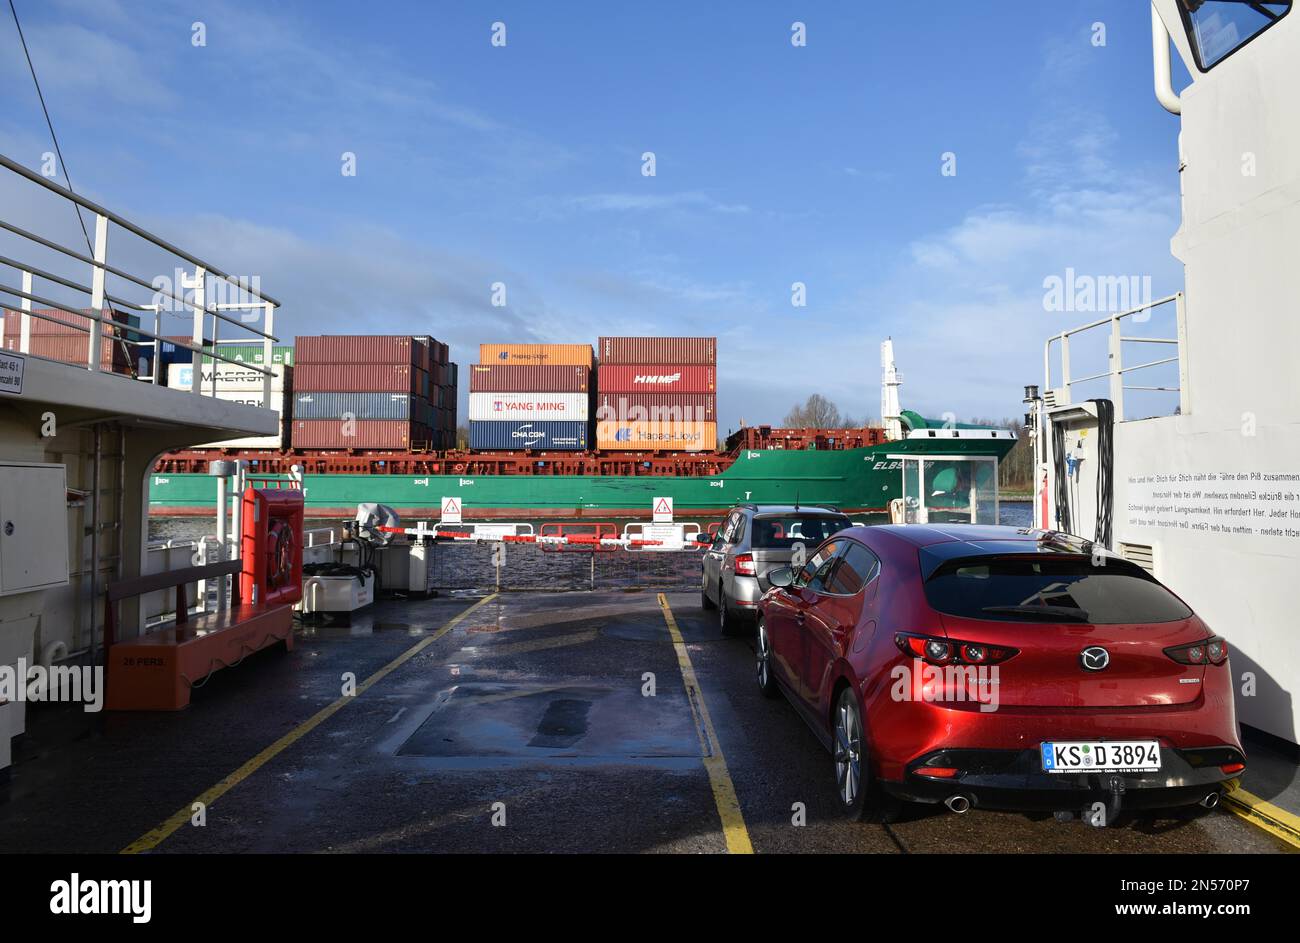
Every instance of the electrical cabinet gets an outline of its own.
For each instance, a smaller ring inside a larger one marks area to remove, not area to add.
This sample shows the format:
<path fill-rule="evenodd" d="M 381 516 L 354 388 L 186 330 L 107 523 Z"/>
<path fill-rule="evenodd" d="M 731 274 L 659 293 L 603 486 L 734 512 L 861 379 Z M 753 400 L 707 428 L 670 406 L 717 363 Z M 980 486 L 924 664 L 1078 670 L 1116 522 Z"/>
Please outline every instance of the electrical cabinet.
<path fill-rule="evenodd" d="M 63 464 L 0 463 L 0 596 L 34 591 L 67 584 L 69 579 L 68 526 L 66 468 Z"/>

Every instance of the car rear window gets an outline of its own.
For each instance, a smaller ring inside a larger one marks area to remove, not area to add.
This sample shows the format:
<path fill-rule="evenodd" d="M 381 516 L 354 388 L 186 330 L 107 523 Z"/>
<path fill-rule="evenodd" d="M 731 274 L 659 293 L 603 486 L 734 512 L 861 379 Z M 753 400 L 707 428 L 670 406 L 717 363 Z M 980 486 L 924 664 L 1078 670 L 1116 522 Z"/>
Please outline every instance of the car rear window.
<path fill-rule="evenodd" d="M 771 549 L 789 549 L 798 541 L 810 547 L 818 546 L 825 540 L 851 525 L 849 518 L 843 515 L 814 515 L 793 514 L 789 515 L 756 516 L 753 522 L 751 542 L 753 547 Z"/>
<path fill-rule="evenodd" d="M 939 612 L 962 617 L 1003 621 L 1082 622 L 1097 624 L 1154 623 L 1183 620 L 1192 614 L 1190 608 L 1138 566 L 1116 557 L 1105 557 L 1094 566 L 1093 558 L 1037 554 L 1030 556 L 982 556 L 951 560 L 940 565 L 923 585 L 930 606 Z"/>

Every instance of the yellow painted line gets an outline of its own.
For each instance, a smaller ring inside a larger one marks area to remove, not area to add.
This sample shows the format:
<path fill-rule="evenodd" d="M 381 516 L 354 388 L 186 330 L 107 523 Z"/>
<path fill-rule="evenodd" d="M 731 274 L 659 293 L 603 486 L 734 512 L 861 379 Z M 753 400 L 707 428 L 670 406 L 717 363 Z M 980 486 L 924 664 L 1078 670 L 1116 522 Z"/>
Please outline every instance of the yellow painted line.
<path fill-rule="evenodd" d="M 496 597 L 495 592 L 483 598 L 454 617 L 433 633 L 419 642 L 369 677 L 357 687 L 355 694 L 341 697 L 283 736 L 175 813 L 161 824 L 122 849 L 121 854 L 135 854 L 152 850 L 192 819 L 194 803 L 201 803 L 208 809 L 222 796 L 311 731 L 363 694 L 370 688 L 444 636 L 473 612 Z"/>
<path fill-rule="evenodd" d="M 1300 848 L 1300 817 L 1260 798 L 1237 786 L 1224 795 L 1223 804 L 1231 813 L 1283 840 L 1294 847 Z"/>
<path fill-rule="evenodd" d="M 717 737 L 697 678 L 683 639 L 665 595 L 660 592 L 658 600 L 671 636 L 697 729 L 708 742 L 702 742 L 703 759 L 722 824 L 728 851 L 735 854 L 753 854 L 753 849 L 720 743 Z"/>

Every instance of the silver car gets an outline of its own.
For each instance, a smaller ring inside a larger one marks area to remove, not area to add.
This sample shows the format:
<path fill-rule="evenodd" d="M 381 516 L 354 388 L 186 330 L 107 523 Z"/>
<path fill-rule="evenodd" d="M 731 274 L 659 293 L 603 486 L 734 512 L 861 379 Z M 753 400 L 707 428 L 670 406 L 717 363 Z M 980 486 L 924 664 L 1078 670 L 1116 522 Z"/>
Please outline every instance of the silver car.
<path fill-rule="evenodd" d="M 728 515 L 702 558 L 702 606 L 708 610 L 717 609 L 722 634 L 729 635 L 740 618 L 752 619 L 756 612 L 758 601 L 770 586 L 766 575 L 772 570 L 791 563 L 797 553 L 814 551 L 823 541 L 853 523 L 846 515 L 829 505 L 763 505 L 747 504 L 735 507 Z"/>

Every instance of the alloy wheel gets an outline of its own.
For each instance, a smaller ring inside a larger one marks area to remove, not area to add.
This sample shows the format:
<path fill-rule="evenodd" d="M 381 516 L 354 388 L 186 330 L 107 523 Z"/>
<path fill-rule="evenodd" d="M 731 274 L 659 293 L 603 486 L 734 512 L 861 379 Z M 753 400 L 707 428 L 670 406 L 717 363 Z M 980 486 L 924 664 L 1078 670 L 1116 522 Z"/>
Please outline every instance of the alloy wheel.
<path fill-rule="evenodd" d="M 852 694 L 846 690 L 842 696 L 836 712 L 834 753 L 836 778 L 842 803 L 847 807 L 852 807 L 857 798 L 861 783 L 861 726 L 856 709 L 851 700 Z"/>

